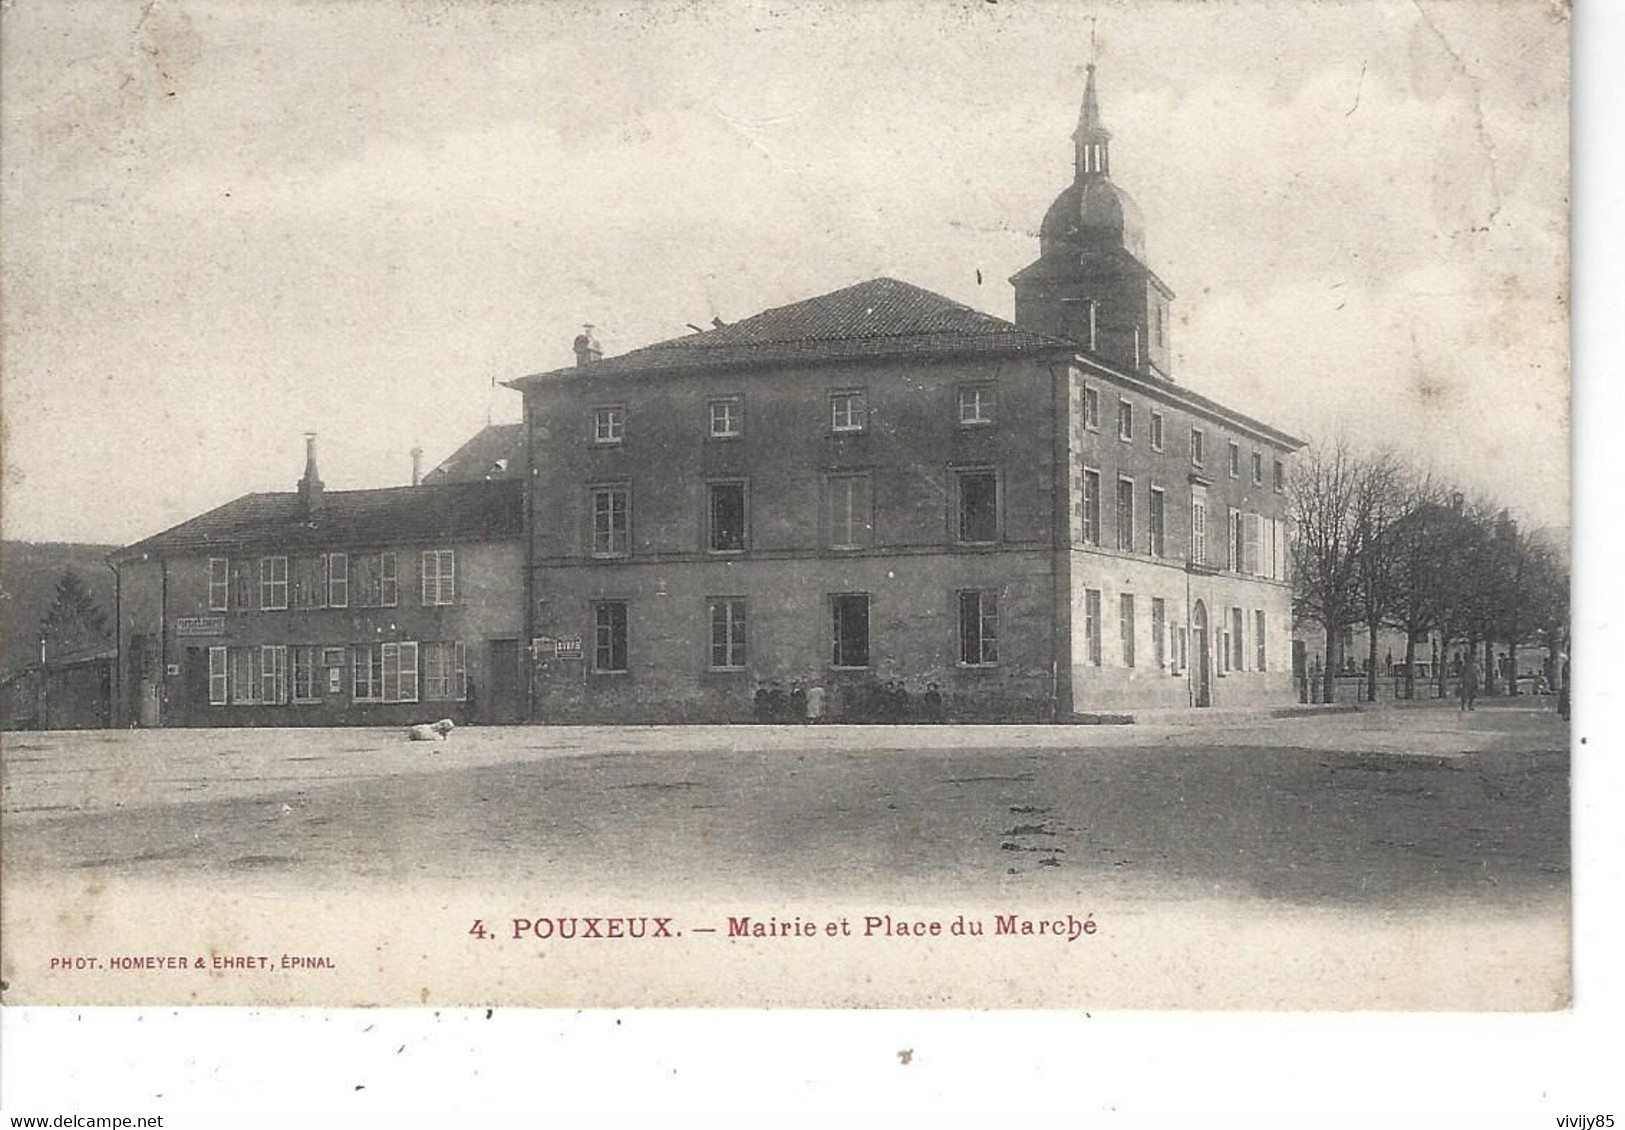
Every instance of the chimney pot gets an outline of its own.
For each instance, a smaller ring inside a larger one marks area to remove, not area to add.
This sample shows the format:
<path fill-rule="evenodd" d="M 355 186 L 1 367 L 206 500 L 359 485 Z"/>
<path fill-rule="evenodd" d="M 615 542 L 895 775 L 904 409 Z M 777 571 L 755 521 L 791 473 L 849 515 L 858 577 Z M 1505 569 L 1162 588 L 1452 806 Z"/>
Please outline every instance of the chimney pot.
<path fill-rule="evenodd" d="M 412 463 L 412 471 L 411 484 L 415 487 L 420 485 L 422 481 L 422 464 L 423 450 L 420 445 L 415 445 L 410 451 Z"/>

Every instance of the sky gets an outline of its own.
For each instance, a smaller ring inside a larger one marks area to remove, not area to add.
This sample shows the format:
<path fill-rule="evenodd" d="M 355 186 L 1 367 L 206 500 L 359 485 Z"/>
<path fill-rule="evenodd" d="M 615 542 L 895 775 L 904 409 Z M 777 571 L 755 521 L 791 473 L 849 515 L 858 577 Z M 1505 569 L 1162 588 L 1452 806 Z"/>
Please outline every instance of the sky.
<path fill-rule="evenodd" d="M 1149 264 L 1173 289 L 1173 379 L 1295 434 L 1387 446 L 1542 527 L 1568 526 L 1568 27 L 1564 7 L 1545 0 L 1117 3 L 932 2 L 679 4 L 13 0 L 0 15 L 0 407 L 4 537 L 129 543 L 249 491 L 291 490 L 303 469 L 303 432 L 319 432 L 322 476 L 330 490 L 405 484 L 415 443 L 433 466 L 488 421 L 518 420 L 518 394 L 491 383 L 570 364 L 572 338 L 587 321 L 611 354 L 885 274 L 1006 318 L 1014 311 L 1008 277 L 1037 257 L 1037 224 L 1071 176 L 1071 140 L 1092 49 L 1115 179 L 1145 212 Z"/>

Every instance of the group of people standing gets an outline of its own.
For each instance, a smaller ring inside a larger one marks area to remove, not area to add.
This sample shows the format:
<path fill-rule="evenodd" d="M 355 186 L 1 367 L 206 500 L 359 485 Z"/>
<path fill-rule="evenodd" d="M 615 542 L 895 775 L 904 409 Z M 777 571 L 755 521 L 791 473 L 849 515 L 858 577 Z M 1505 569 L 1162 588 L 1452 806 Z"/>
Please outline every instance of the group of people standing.
<path fill-rule="evenodd" d="M 841 721 L 875 723 L 940 722 L 945 720 L 944 700 L 937 682 L 928 682 L 922 693 L 914 695 L 901 680 L 881 681 L 871 678 L 843 690 L 840 714 Z M 753 695 L 753 719 L 760 723 L 818 723 L 827 719 L 828 693 L 822 685 L 809 685 L 798 679 L 786 686 L 777 679 L 758 686 Z"/>

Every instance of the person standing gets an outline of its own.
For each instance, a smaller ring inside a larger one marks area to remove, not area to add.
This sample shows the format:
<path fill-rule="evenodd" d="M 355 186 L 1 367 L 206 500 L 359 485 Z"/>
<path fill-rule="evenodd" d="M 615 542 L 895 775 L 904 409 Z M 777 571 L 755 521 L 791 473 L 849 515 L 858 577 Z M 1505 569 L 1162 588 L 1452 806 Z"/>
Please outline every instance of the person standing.
<path fill-rule="evenodd" d="M 815 684 L 807 689 L 805 702 L 806 722 L 815 724 L 822 722 L 825 713 L 826 699 L 826 691 L 822 686 Z"/>
<path fill-rule="evenodd" d="M 1558 708 L 1560 717 L 1566 721 L 1570 719 L 1571 703 L 1571 668 L 1569 656 L 1565 655 L 1562 660 L 1561 673 L 1561 682 L 1558 697 Z"/>
<path fill-rule="evenodd" d="M 1473 711 L 1476 707 L 1476 700 L 1479 691 L 1480 675 L 1475 655 L 1470 651 L 1461 666 L 1460 687 L 1460 710 Z"/>

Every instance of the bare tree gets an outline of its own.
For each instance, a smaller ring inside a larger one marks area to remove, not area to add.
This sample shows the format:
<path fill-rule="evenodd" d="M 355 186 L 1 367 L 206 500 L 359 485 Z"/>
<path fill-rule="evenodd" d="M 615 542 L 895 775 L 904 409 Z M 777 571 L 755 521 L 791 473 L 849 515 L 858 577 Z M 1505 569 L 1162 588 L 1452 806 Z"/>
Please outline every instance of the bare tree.
<path fill-rule="evenodd" d="M 1379 632 L 1390 619 L 1402 596 L 1400 573 L 1401 560 L 1396 530 L 1406 515 L 1410 499 L 1403 465 L 1390 452 L 1380 452 L 1361 463 L 1356 482 L 1354 541 L 1356 604 L 1367 633 L 1366 701 L 1375 701 L 1377 694 Z"/>
<path fill-rule="evenodd" d="M 1293 553 L 1297 586 L 1295 601 L 1298 618 L 1316 621 L 1325 632 L 1327 661 L 1323 689 L 1326 702 L 1334 698 L 1336 673 L 1343 663 L 1343 632 L 1361 619 L 1361 559 L 1374 537 L 1379 499 L 1386 498 L 1394 475 L 1393 459 L 1385 455 L 1367 459 L 1354 452 L 1343 438 L 1312 447 L 1299 459 L 1289 491 L 1294 535 Z"/>

